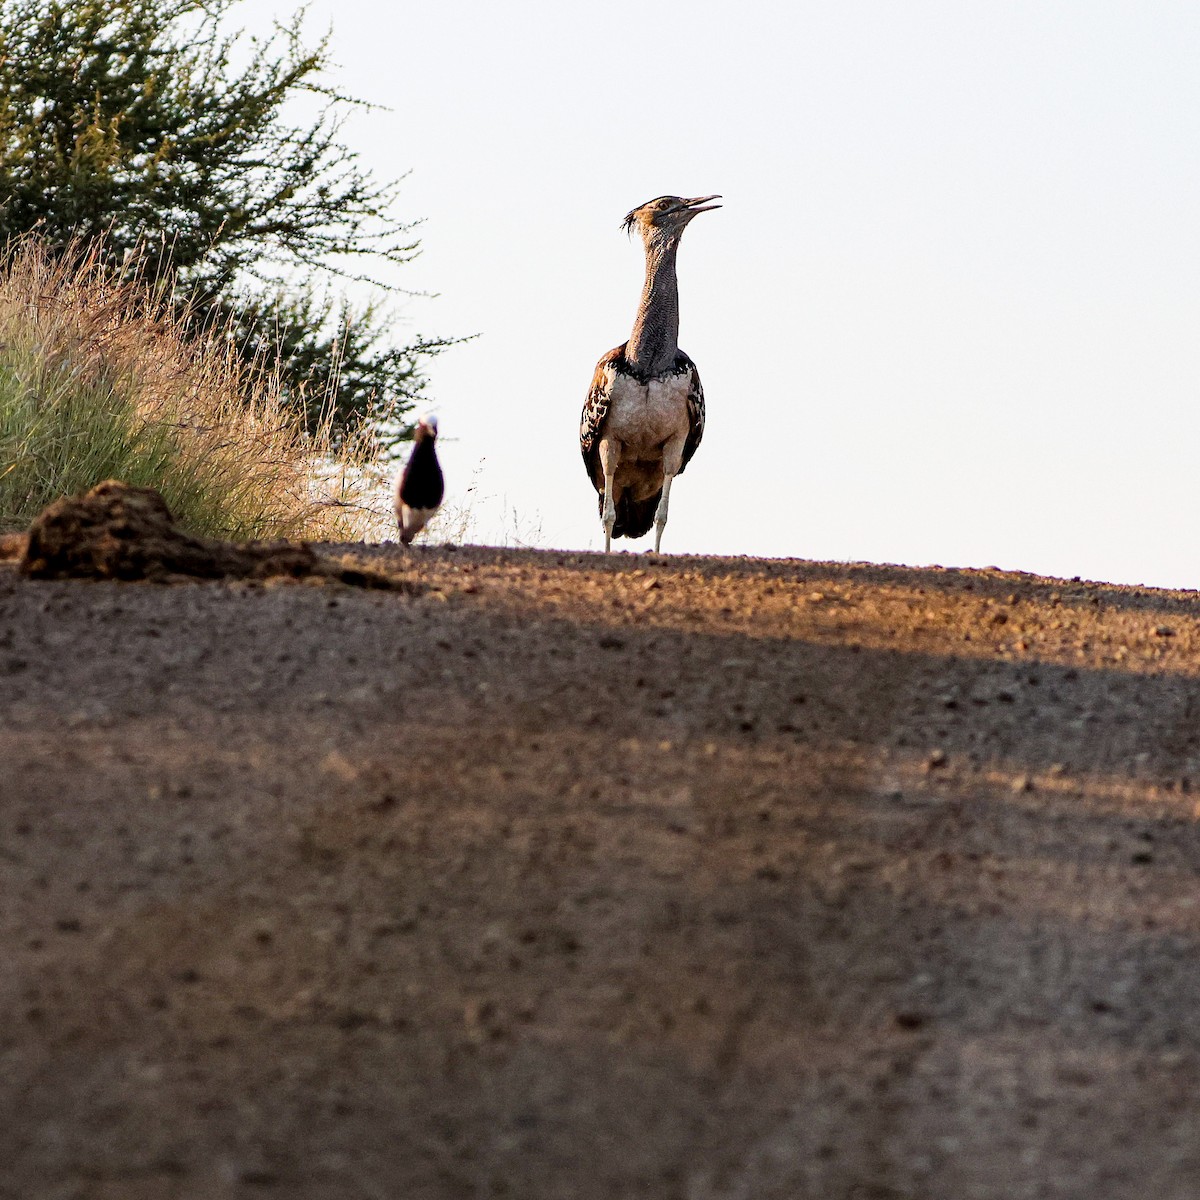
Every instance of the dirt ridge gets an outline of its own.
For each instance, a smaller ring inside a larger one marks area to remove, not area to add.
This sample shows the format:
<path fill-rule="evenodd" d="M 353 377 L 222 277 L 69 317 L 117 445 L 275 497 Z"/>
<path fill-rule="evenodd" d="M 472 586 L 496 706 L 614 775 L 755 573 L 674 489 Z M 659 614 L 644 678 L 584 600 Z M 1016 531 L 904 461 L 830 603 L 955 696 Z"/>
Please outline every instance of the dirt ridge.
<path fill-rule="evenodd" d="M 0 1198 L 415 1197 L 766 1199 L 1194 1198 L 1200 1173 L 1200 809 L 1200 631 L 1196 594 L 940 568 L 387 545 L 316 547 L 319 558 L 413 582 L 407 593 L 250 580 L 149 584 L 28 580 L 0 561 L 0 918 L 7 963 L 0 986 Z"/>

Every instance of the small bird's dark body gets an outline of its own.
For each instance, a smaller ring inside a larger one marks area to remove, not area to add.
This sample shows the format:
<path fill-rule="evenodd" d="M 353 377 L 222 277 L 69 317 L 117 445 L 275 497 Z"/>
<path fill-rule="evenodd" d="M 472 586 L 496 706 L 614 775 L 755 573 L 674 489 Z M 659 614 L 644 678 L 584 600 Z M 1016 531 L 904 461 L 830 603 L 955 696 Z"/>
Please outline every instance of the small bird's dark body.
<path fill-rule="evenodd" d="M 597 365 L 581 416 L 580 447 L 587 473 L 597 491 L 607 552 L 613 537 L 639 537 L 655 528 L 655 552 L 659 551 L 668 511 L 671 483 L 692 458 L 703 436 L 705 416 L 703 388 L 695 365 L 678 347 L 678 292 L 675 263 L 680 237 L 693 216 L 719 206 L 706 204 L 716 196 L 687 199 L 664 195 L 633 210 L 625 217 L 625 229 L 641 233 L 646 255 L 646 278 L 630 340 L 606 354 Z"/>
<path fill-rule="evenodd" d="M 435 448 L 437 427 L 434 418 L 427 418 L 418 423 L 414 446 L 407 463 L 396 484 L 394 505 L 402 543 L 408 545 L 437 511 L 444 497 L 444 479 Z"/>
<path fill-rule="evenodd" d="M 402 476 L 398 494 L 401 501 L 409 507 L 418 509 L 437 508 L 444 497 L 444 479 L 436 453 L 434 440 L 425 438 L 415 446 Z"/>

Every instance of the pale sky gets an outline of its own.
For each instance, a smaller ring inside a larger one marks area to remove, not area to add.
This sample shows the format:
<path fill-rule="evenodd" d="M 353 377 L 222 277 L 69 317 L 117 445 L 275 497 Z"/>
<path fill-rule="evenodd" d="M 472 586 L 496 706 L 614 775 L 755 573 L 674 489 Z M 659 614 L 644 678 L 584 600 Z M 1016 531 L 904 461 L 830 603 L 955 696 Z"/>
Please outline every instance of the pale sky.
<path fill-rule="evenodd" d="M 439 296 L 405 303 L 406 332 L 481 335 L 430 364 L 431 407 L 439 416 L 450 504 L 471 508 L 470 540 L 601 549 L 597 502 L 577 451 L 578 414 L 597 358 L 628 337 L 642 280 L 642 250 L 618 229 L 627 210 L 659 194 L 722 193 L 725 207 L 694 220 L 680 248 L 681 342 L 705 381 L 708 417 L 704 441 L 674 489 L 663 551 L 1005 568 L 1132 583 L 1200 588 L 1200 5 L 1139 0 L 804 0 L 784 5 L 673 0 L 581 6 L 552 2 L 380 4 L 379 0 L 311 0 L 307 25 L 314 39 L 331 26 L 336 86 L 392 111 L 355 116 L 344 138 L 379 178 L 405 174 L 399 215 L 423 219 L 421 258 L 395 278 Z M 288 0 L 247 0 L 233 15 L 248 29 L 295 10 Z M 614 545 L 644 551 L 652 538 Z"/>

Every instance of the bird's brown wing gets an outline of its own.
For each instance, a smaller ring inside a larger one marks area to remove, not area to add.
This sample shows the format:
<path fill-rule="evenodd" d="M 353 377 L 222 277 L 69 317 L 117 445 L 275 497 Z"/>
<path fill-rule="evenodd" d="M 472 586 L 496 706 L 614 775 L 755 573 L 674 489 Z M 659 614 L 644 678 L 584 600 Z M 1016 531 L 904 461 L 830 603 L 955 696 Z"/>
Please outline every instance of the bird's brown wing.
<path fill-rule="evenodd" d="M 698 372 L 694 364 L 686 354 L 679 352 L 676 359 L 676 369 L 678 373 L 688 373 L 689 384 L 686 402 L 688 414 L 689 428 L 683 452 L 680 472 L 681 474 L 698 447 L 703 436 L 705 421 L 705 403 L 703 389 Z"/>
<path fill-rule="evenodd" d="M 580 449 L 589 477 L 598 491 L 603 492 L 603 471 L 599 458 L 599 444 L 608 414 L 611 397 L 611 388 L 617 371 L 624 360 L 625 344 L 608 352 L 598 363 L 582 410 L 580 428 Z"/>

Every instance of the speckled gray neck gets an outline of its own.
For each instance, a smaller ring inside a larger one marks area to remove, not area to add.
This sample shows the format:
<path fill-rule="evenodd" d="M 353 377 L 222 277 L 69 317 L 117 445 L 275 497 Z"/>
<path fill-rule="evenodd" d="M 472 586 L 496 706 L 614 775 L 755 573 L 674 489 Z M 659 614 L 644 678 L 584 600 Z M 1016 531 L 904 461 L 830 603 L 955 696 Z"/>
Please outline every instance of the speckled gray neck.
<path fill-rule="evenodd" d="M 639 375 L 656 376 L 673 370 L 678 350 L 679 313 L 676 269 L 677 237 L 664 242 L 647 238 L 646 243 L 646 278 L 633 330 L 626 349 L 626 359 Z"/>

